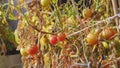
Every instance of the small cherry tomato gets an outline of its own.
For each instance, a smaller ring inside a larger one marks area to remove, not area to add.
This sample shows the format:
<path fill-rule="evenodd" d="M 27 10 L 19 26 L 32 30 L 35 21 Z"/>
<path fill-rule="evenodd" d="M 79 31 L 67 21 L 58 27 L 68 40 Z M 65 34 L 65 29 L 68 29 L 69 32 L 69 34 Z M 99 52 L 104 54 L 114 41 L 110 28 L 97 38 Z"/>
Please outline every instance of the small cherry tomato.
<path fill-rule="evenodd" d="M 112 39 L 115 34 L 115 30 L 111 28 L 107 28 L 103 29 L 103 31 L 101 33 L 101 35 L 102 39 L 106 39 L 107 40 Z"/>
<path fill-rule="evenodd" d="M 93 45 L 98 43 L 98 35 L 93 33 L 89 33 L 86 38 L 86 40 L 88 44 L 89 45 Z"/>
<path fill-rule="evenodd" d="M 52 35 L 50 38 L 50 43 L 54 45 L 55 44 L 58 42 L 57 37 L 56 35 Z"/>
<path fill-rule="evenodd" d="M 20 50 L 20 54 L 23 56 L 27 56 L 28 55 L 27 50 L 28 49 L 22 48 Z"/>
<path fill-rule="evenodd" d="M 38 46 L 36 45 L 32 46 L 34 47 L 29 47 L 28 50 L 28 54 L 33 55 L 37 54 L 38 52 Z"/>
<path fill-rule="evenodd" d="M 91 17 L 92 15 L 92 10 L 88 8 L 84 8 L 86 9 L 83 9 L 82 13 L 84 18 L 86 19 Z"/>
<path fill-rule="evenodd" d="M 108 43 L 106 42 L 102 42 L 102 43 L 104 47 L 104 48 L 108 49 L 109 47 Z"/>
<path fill-rule="evenodd" d="M 41 0 L 41 5 L 44 7 L 49 5 L 50 4 L 50 0 Z"/>
<path fill-rule="evenodd" d="M 58 33 L 57 37 L 58 41 L 64 41 L 66 38 L 66 34 L 64 33 Z"/>

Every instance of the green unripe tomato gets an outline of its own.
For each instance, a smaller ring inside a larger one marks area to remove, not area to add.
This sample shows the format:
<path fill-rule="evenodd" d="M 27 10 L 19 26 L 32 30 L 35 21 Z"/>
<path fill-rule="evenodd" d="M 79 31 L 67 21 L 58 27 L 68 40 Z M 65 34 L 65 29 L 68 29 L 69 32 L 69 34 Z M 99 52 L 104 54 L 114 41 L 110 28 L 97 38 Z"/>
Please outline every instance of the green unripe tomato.
<path fill-rule="evenodd" d="M 28 54 L 26 49 L 25 48 L 21 48 L 20 50 L 20 54 L 23 56 L 27 56 Z"/>
<path fill-rule="evenodd" d="M 45 7 L 49 5 L 51 0 L 41 0 L 41 4 L 44 8 Z"/>
<path fill-rule="evenodd" d="M 104 47 L 104 48 L 108 49 L 109 47 L 108 43 L 106 42 L 102 42 L 102 43 Z"/>

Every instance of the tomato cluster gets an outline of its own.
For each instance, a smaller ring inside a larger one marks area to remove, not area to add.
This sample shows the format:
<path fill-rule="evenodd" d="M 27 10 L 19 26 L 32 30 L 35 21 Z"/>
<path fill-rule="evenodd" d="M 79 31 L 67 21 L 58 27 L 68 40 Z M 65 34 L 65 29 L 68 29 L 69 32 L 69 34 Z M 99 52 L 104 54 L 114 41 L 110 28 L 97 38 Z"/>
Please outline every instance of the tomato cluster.
<path fill-rule="evenodd" d="M 59 41 L 64 41 L 66 38 L 66 34 L 64 33 L 58 33 L 56 37 L 56 35 L 52 35 L 50 38 L 50 43 L 54 45 L 55 44 Z"/>
<path fill-rule="evenodd" d="M 108 28 L 103 29 L 102 31 L 100 30 L 96 30 L 93 32 L 92 32 L 87 35 L 86 40 L 89 46 L 90 45 L 94 45 L 98 43 L 98 39 L 100 36 L 100 40 L 108 40 L 112 39 L 115 34 L 116 33 L 114 29 L 112 28 L 106 27 Z"/>

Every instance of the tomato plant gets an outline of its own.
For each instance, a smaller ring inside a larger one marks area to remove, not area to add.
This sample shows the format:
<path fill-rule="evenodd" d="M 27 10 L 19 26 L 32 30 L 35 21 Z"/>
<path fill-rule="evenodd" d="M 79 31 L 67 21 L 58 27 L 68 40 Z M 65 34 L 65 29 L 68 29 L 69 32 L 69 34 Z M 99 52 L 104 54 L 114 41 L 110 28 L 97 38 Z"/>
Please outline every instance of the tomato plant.
<path fill-rule="evenodd" d="M 25 57 L 22 57 L 25 59 L 24 64 L 24 68 L 30 68 L 34 67 L 39 68 L 39 67 L 44 68 L 59 68 L 71 68 L 72 65 L 75 68 L 93 68 L 102 67 L 102 65 L 106 64 L 110 61 L 106 61 L 104 64 L 103 62 L 105 60 L 110 60 L 111 62 L 113 58 L 117 58 L 115 53 L 114 49 L 118 52 L 120 51 L 118 47 L 118 40 L 116 43 L 113 39 L 114 36 L 119 38 L 117 31 L 113 29 L 117 29 L 116 24 L 114 20 L 110 21 L 106 21 L 110 19 L 108 17 L 112 18 L 114 17 L 110 17 L 114 15 L 111 7 L 112 7 L 111 1 L 101 0 L 89 0 L 89 3 L 88 0 L 33 0 L 33 1 L 27 4 L 24 2 L 26 4 L 22 4 L 29 7 L 20 6 L 19 5 L 14 9 L 21 9 L 21 7 L 27 9 L 25 13 L 20 13 L 19 21 L 18 25 L 17 30 L 15 33 L 16 41 L 18 41 L 18 47 L 20 50 L 23 46 L 24 47 L 28 48 L 27 51 L 29 55 Z M 38 51 L 38 46 L 32 44 L 36 44 L 40 47 Z M 112 55 L 115 54 L 115 56 L 112 57 L 108 57 Z M 34 56 L 34 60 L 30 57 Z M 73 1 L 79 1 L 78 3 Z M 87 44 L 89 46 L 86 46 L 86 42 Z M 64 4 L 61 2 L 65 2 Z M 108 22 L 107 24 L 106 26 L 106 22 Z"/>
<path fill-rule="evenodd" d="M 33 46 L 28 48 L 28 54 L 30 55 L 34 55 L 38 53 L 38 46 L 36 45 Z"/>
<path fill-rule="evenodd" d="M 50 38 L 50 43 L 54 45 L 55 44 L 58 42 L 57 37 L 56 35 L 52 35 Z"/>
<path fill-rule="evenodd" d="M 64 41 L 66 38 L 66 34 L 62 33 L 58 33 L 57 36 L 58 41 Z"/>

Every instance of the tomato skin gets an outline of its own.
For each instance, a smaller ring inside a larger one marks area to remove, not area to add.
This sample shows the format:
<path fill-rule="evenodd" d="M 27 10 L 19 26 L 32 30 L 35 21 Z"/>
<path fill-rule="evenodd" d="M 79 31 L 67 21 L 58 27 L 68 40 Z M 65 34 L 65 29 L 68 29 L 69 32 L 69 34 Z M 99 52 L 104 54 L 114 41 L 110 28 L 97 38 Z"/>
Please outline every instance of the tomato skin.
<path fill-rule="evenodd" d="M 98 35 L 93 33 L 89 33 L 86 38 L 86 40 L 88 44 L 89 45 L 93 45 L 98 43 Z"/>
<path fill-rule="evenodd" d="M 21 48 L 20 50 L 20 54 L 23 56 L 27 56 L 28 54 L 26 49 L 25 48 Z"/>
<path fill-rule="evenodd" d="M 92 10 L 88 8 L 84 8 L 86 9 L 83 9 L 82 13 L 84 18 L 86 19 L 91 17 L 92 15 Z"/>
<path fill-rule="evenodd" d="M 108 49 L 109 47 L 108 43 L 104 41 L 103 40 L 102 44 L 104 47 L 104 48 Z"/>
<path fill-rule="evenodd" d="M 58 42 L 57 37 L 56 35 L 52 35 L 50 38 L 50 43 L 54 45 L 55 44 Z"/>
<path fill-rule="evenodd" d="M 34 55 L 38 53 L 38 46 L 36 45 L 32 46 L 34 47 L 29 47 L 28 50 L 28 54 L 30 55 Z"/>
<path fill-rule="evenodd" d="M 49 5 L 50 1 L 51 0 L 41 0 L 41 5 L 44 7 Z"/>
<path fill-rule="evenodd" d="M 26 0 L 18 0 L 22 3 Z"/>
<path fill-rule="evenodd" d="M 103 39 L 109 40 L 112 39 L 112 38 L 115 34 L 115 30 L 111 28 L 105 28 L 101 33 L 102 40 Z"/>
<path fill-rule="evenodd" d="M 64 41 L 66 38 L 66 34 L 64 33 L 58 33 L 57 37 L 58 41 Z"/>

